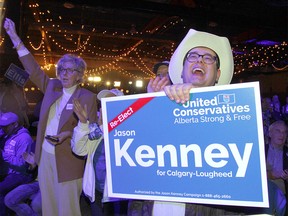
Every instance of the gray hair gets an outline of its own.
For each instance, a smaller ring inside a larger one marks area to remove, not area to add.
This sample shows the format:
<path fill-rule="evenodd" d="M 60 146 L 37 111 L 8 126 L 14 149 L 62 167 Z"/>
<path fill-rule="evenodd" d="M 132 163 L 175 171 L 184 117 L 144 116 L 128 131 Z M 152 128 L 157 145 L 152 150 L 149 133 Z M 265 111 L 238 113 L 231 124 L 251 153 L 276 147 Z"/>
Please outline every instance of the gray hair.
<path fill-rule="evenodd" d="M 287 133 L 288 129 L 286 122 L 282 120 L 278 120 L 274 122 L 269 126 L 269 133 L 273 130 L 276 125 L 281 125 L 285 126 L 286 130 Z"/>
<path fill-rule="evenodd" d="M 86 68 L 87 70 L 87 65 L 85 61 L 82 58 L 72 54 L 66 54 L 62 56 L 57 63 L 57 68 L 56 73 L 57 77 L 59 76 L 59 72 L 63 67 L 64 63 L 69 62 L 73 63 L 75 67 L 75 68 L 80 74 L 84 75 Z"/>

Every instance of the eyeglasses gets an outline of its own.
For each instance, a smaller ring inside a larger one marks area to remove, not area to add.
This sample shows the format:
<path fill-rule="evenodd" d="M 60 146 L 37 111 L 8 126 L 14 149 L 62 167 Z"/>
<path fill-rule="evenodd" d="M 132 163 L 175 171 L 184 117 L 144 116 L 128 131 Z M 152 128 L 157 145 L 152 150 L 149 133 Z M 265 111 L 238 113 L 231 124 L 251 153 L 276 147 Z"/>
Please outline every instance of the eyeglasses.
<path fill-rule="evenodd" d="M 216 56 L 213 56 L 209 54 L 200 55 L 200 54 L 193 52 L 189 53 L 188 53 L 186 57 L 187 61 L 189 61 L 191 63 L 197 62 L 200 56 L 201 56 L 203 61 L 205 62 L 203 63 L 209 64 L 213 64 L 216 60 L 217 59 Z"/>
<path fill-rule="evenodd" d="M 70 68 L 61 68 L 60 70 L 59 68 L 59 73 L 62 74 L 66 72 L 67 74 L 71 75 L 75 72 L 80 72 L 78 70 Z"/>

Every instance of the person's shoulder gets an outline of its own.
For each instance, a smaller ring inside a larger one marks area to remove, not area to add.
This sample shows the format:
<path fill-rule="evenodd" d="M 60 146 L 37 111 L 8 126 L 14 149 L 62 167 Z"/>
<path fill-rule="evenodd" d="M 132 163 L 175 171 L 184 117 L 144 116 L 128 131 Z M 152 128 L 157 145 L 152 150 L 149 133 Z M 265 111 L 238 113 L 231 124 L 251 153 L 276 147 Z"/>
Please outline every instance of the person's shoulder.
<path fill-rule="evenodd" d="M 34 141 L 31 135 L 27 129 L 25 128 L 23 128 L 19 130 L 12 138 L 14 140 L 18 143 L 20 144 L 20 143 L 24 144 L 24 143 L 28 144 L 32 144 Z"/>
<path fill-rule="evenodd" d="M 17 131 L 17 135 L 25 136 L 26 137 L 30 137 L 32 139 L 31 135 L 28 129 L 24 127 L 22 127 Z"/>

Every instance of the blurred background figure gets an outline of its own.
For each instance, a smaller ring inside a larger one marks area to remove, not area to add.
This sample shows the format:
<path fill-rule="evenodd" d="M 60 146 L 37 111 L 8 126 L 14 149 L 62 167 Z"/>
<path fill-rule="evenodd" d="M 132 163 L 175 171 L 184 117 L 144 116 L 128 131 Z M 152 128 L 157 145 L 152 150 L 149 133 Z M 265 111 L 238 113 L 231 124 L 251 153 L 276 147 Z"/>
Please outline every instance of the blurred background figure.
<path fill-rule="evenodd" d="M 269 134 L 270 140 L 268 145 L 266 145 L 266 156 L 267 174 L 268 180 L 275 184 L 285 196 L 287 201 L 288 171 L 288 147 L 285 145 L 287 137 L 287 127 L 286 123 L 282 120 L 278 120 L 271 124 L 269 128 Z M 278 215 L 280 214 L 275 214 Z"/>
<path fill-rule="evenodd" d="M 148 84 L 147 88 L 147 92 L 155 92 L 162 91 L 164 87 L 164 86 L 173 84 L 170 78 L 168 69 L 169 67 L 169 61 L 164 61 L 162 62 L 156 63 L 153 67 L 153 69 L 152 69 L 156 76 L 155 78 L 151 78 Z"/>
<path fill-rule="evenodd" d="M 288 118 L 288 96 L 286 96 L 285 101 L 285 103 L 282 107 L 282 116 L 283 120 L 285 120 L 287 124 Z"/>
<path fill-rule="evenodd" d="M 92 216 L 123 216 L 127 215 L 127 211 L 128 201 L 126 200 L 108 197 L 106 187 L 106 163 L 103 133 L 102 111 L 100 107 L 100 117 L 98 123 L 94 126 L 92 131 L 86 116 L 87 113 L 82 105 L 76 101 L 74 101 L 74 111 L 79 119 L 78 125 L 74 130 L 73 138 L 71 143 L 73 152 L 78 155 L 82 156 L 87 155 L 87 159 L 83 181 L 83 188 L 84 194 L 90 199 Z M 110 90 L 106 89 L 99 92 L 97 96 L 98 100 L 109 97 L 122 96 L 124 93 L 117 89 L 112 89 Z"/>
<path fill-rule="evenodd" d="M 41 194 L 40 192 L 39 183 L 35 178 L 35 180 L 29 183 L 20 185 L 8 193 L 5 197 L 5 205 L 14 212 L 18 216 L 41 216 L 42 214 Z M 28 170 L 35 175 L 36 178 L 37 175 L 37 164 L 35 163 L 34 154 L 33 152 L 29 153 L 24 151 L 23 156 L 23 157 L 26 162 L 29 166 Z"/>
<path fill-rule="evenodd" d="M 276 120 L 280 120 L 282 119 L 281 106 L 281 105 L 278 95 L 273 95 L 272 100 L 272 102 L 271 106 L 273 107 L 272 116 L 273 120 L 278 121 Z"/>
<path fill-rule="evenodd" d="M 278 185 L 278 187 L 282 190 L 285 195 L 286 193 L 287 182 L 288 176 L 288 149 L 286 145 L 285 146 L 287 135 L 287 126 L 285 122 L 281 120 L 278 120 L 270 125 L 269 130 L 269 134 L 270 140 L 269 144 L 266 148 L 267 154 L 267 172 L 268 178 Z"/>
<path fill-rule="evenodd" d="M 153 72 L 157 75 L 155 76 L 160 76 L 162 78 L 168 75 L 168 73 L 169 61 L 164 61 L 162 62 L 156 63 L 153 67 Z"/>
<path fill-rule="evenodd" d="M 272 117 L 273 107 L 271 105 L 272 102 L 270 97 L 263 97 L 261 98 L 262 116 L 263 126 L 264 140 L 265 144 L 268 144 L 269 142 L 269 127 L 272 121 Z"/>
<path fill-rule="evenodd" d="M 27 102 L 25 93 L 22 87 L 21 87 L 17 85 L 13 82 L 5 77 L 1 78 L 0 79 L 0 112 L 12 112 L 18 115 L 19 120 L 19 124 L 23 125 L 24 127 L 29 128 L 30 125 L 28 117 L 28 102 Z"/>
<path fill-rule="evenodd" d="M 14 113 L 10 112 L 2 113 L 0 120 L 0 128 L 5 132 L 0 141 L 1 145 L 0 147 L 1 155 L 1 164 L 0 187 L 0 216 L 8 216 L 6 205 L 5 207 L 4 200 L 6 194 L 18 186 L 32 181 L 33 177 L 28 171 L 28 166 L 22 156 L 24 152 L 30 152 L 33 141 L 34 142 L 29 132 L 26 128 L 19 124 L 18 116 Z"/>

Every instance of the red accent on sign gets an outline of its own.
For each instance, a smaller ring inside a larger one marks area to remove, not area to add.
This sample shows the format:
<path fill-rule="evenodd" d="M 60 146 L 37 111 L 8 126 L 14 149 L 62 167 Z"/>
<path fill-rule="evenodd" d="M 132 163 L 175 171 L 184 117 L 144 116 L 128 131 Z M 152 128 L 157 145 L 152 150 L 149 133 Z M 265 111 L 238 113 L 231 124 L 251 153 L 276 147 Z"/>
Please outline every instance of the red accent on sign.
<path fill-rule="evenodd" d="M 147 98 L 141 98 L 137 100 L 131 105 L 118 115 L 112 120 L 109 122 L 108 127 L 108 131 L 110 132 L 127 119 L 132 115 L 138 111 L 140 109 L 146 104 L 154 98 L 155 97 L 149 97 Z"/>

